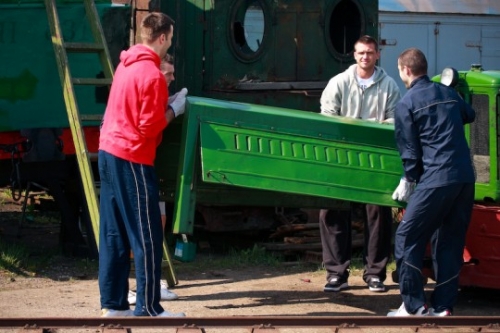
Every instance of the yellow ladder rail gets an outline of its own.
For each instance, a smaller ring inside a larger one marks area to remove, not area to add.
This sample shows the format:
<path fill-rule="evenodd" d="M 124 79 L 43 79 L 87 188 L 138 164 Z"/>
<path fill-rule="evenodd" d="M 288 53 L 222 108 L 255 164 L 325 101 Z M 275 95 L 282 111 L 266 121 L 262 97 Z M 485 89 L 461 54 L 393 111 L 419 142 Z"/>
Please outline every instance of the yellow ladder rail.
<path fill-rule="evenodd" d="M 64 99 L 73 140 L 75 147 L 76 155 L 91 221 L 95 240 L 98 248 L 99 244 L 99 208 L 97 191 L 95 184 L 88 152 L 77 103 L 72 78 L 69 67 L 68 60 L 55 0 L 45 0 L 46 7 L 54 50 L 56 57 L 57 65 L 62 86 Z"/>
<path fill-rule="evenodd" d="M 63 91 L 64 99 L 81 177 L 97 248 L 99 248 L 99 199 L 91 164 L 91 160 L 95 160 L 96 156 L 88 151 L 81 120 L 101 120 L 103 115 L 80 115 L 74 89 L 74 85 L 110 86 L 114 76 L 114 69 L 96 7 L 93 0 L 82 0 L 92 33 L 94 43 L 77 43 L 73 42 L 67 43 L 64 40 L 57 10 L 56 0 L 44 0 L 46 8 L 56 60 Z M 104 78 L 73 78 L 70 71 L 67 52 L 78 53 L 97 53 L 103 70 Z M 163 262 L 162 267 L 166 267 L 166 279 L 169 286 L 178 284 L 168 247 L 165 238 L 163 244 Z"/>

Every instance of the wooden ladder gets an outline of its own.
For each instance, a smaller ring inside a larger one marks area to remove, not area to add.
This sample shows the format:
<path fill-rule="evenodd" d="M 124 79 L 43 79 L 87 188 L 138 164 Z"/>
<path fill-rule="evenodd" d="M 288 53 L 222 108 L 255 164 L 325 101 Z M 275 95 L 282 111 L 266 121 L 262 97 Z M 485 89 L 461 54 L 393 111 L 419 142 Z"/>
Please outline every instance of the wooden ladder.
<path fill-rule="evenodd" d="M 82 121 L 93 121 L 102 119 L 102 114 L 80 116 L 74 85 L 111 86 L 114 74 L 114 69 L 104 36 L 104 34 L 94 0 L 82 0 L 93 38 L 94 43 L 65 43 L 57 9 L 56 0 L 44 0 L 46 8 L 57 65 L 63 91 L 67 114 L 75 148 L 77 160 L 96 244 L 99 249 L 99 205 L 98 192 L 92 170 L 91 159 L 95 155 L 88 152 L 83 129 Z M 93 53 L 99 56 L 104 78 L 72 78 L 67 53 L 77 53 Z M 166 279 L 169 287 L 178 283 L 166 241 L 164 239 L 163 248 L 163 262 L 162 266 L 167 268 L 166 273 Z"/>

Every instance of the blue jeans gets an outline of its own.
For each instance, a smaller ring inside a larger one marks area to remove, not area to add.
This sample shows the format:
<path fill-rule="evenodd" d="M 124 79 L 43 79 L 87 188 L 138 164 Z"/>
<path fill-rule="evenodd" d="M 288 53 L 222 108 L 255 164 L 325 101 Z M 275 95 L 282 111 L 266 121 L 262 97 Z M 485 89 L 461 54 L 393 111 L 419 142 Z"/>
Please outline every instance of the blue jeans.
<path fill-rule="evenodd" d="M 137 286 L 137 297 L 134 315 L 139 316 L 155 316 L 164 311 L 160 303 L 160 289 L 161 265 L 163 250 L 163 233 L 159 205 L 159 194 L 158 181 L 153 167 L 130 162 L 114 156 L 104 151 L 99 151 L 98 161 L 101 184 L 100 195 L 99 276 L 99 285 L 101 297 L 101 307 L 116 310 L 124 310 L 129 309 L 127 297 L 129 288 L 128 281 L 130 270 L 130 251 L 133 251 Z"/>

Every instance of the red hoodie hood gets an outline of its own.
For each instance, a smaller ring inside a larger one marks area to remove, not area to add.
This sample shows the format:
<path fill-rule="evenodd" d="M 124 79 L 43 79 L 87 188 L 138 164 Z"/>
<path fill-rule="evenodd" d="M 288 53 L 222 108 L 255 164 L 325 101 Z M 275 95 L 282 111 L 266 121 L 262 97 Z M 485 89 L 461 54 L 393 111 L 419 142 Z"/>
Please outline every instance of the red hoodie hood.
<path fill-rule="evenodd" d="M 154 165 L 157 145 L 161 142 L 162 132 L 167 125 L 165 111 L 168 98 L 168 92 L 165 78 L 160 71 L 160 57 L 150 48 L 138 43 L 120 54 L 120 62 L 115 73 L 106 109 L 100 137 L 100 149 L 123 159 L 137 163 L 149 165 Z"/>
<path fill-rule="evenodd" d="M 120 56 L 120 60 L 122 64 L 126 67 L 136 62 L 141 61 L 145 61 L 149 60 L 152 61 L 159 67 L 161 62 L 160 58 L 157 53 L 156 53 L 151 49 L 141 44 L 138 44 L 133 47 L 121 52 Z"/>

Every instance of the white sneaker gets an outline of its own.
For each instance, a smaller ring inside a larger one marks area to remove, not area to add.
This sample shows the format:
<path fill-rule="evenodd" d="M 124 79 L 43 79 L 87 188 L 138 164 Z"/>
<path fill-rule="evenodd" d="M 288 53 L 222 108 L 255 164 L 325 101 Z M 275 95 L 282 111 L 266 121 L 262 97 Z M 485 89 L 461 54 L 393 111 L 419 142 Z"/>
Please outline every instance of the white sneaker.
<path fill-rule="evenodd" d="M 168 290 L 167 282 L 163 280 L 161 280 L 161 289 L 160 287 L 161 295 L 161 300 L 173 300 L 178 299 L 178 295 Z"/>
<path fill-rule="evenodd" d="M 102 309 L 101 312 L 101 317 L 127 317 L 134 316 L 134 312 L 131 310 L 130 309 L 126 310 L 118 310 L 106 309 Z"/>
<path fill-rule="evenodd" d="M 173 313 L 165 310 L 165 311 L 156 316 L 157 317 L 186 317 L 185 313 L 182 312 L 178 313 Z"/>
<path fill-rule="evenodd" d="M 178 295 L 168 290 L 166 282 L 164 284 L 162 280 L 161 289 L 160 288 L 161 293 L 161 300 L 173 300 L 178 299 Z M 128 301 L 130 305 L 135 305 L 136 303 L 136 294 L 133 290 L 129 290 L 128 295 Z"/>
<path fill-rule="evenodd" d="M 433 308 L 429 308 L 429 316 L 439 316 L 437 317 L 451 316 L 452 314 L 450 310 L 446 309 L 440 312 L 436 312 Z"/>
<path fill-rule="evenodd" d="M 387 316 L 394 316 L 398 317 L 411 316 L 427 316 L 429 315 L 429 311 L 428 311 L 426 306 L 424 305 L 419 308 L 416 313 L 412 314 L 408 313 L 404 305 L 404 303 L 402 303 L 402 304 L 398 310 L 388 312 Z"/>
<path fill-rule="evenodd" d="M 136 303 L 136 293 L 134 291 L 130 290 L 129 289 L 128 296 L 128 303 L 131 305 L 135 305 Z"/>

